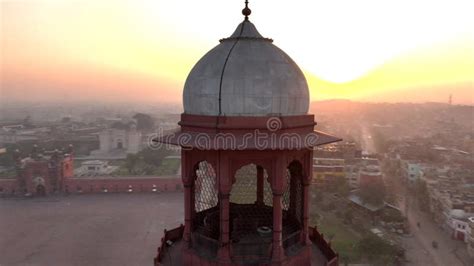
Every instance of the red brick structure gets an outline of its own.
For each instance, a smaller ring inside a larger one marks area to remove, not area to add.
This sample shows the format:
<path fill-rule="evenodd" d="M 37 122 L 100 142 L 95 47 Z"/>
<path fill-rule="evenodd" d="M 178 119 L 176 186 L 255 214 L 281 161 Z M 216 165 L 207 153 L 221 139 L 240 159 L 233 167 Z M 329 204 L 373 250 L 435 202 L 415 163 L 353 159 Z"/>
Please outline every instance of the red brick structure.
<path fill-rule="evenodd" d="M 14 180 L 0 180 L 0 190 L 5 194 L 31 195 L 38 196 L 42 196 L 63 191 L 64 186 L 68 179 L 73 177 L 73 151 L 71 146 L 67 152 L 61 152 L 57 150 L 53 151 L 40 153 L 36 145 L 35 145 L 30 156 L 25 158 L 21 158 L 17 150 L 15 157 L 17 173 L 17 178 Z"/>
<path fill-rule="evenodd" d="M 55 151 L 39 153 L 35 146 L 30 157 L 22 158 L 16 155 L 17 174 L 17 178 L 5 179 L 0 179 L 0 195 L 7 196 L 45 196 L 53 194 L 86 194 L 90 193 L 139 192 L 150 192 L 183 191 L 181 180 L 175 176 L 154 176 L 132 177 L 104 177 L 74 178 L 73 151 L 71 146 L 68 152 Z"/>
<path fill-rule="evenodd" d="M 243 11 L 245 18 L 231 37 L 224 39 L 198 62 L 189 75 L 183 92 L 184 108 L 178 132 L 158 138 L 156 142 L 182 146 L 182 180 L 184 188 L 184 226 L 166 232 L 155 259 L 155 265 L 212 265 L 218 266 L 257 265 L 338 265 L 337 255 L 319 232 L 309 227 L 309 187 L 312 177 L 313 147 L 340 140 L 332 136 L 315 130 L 314 115 L 308 114 L 309 96 L 307 84 L 303 74 L 296 64 L 268 38 L 263 38 L 249 20 L 250 10 L 247 6 Z"/>
<path fill-rule="evenodd" d="M 64 188 L 64 192 L 69 193 L 80 193 L 84 194 L 91 193 L 106 193 L 125 192 L 129 193 L 146 192 L 168 192 L 183 191 L 181 180 L 175 176 L 144 176 L 142 177 L 105 177 L 83 178 L 72 178 L 67 180 Z"/>
<path fill-rule="evenodd" d="M 178 145 L 184 145 L 180 140 L 186 136 L 186 148 L 182 152 L 182 178 L 185 191 L 185 221 L 183 235 L 182 265 L 244 265 L 248 263 L 254 265 L 311 265 L 312 245 L 308 233 L 309 190 L 312 174 L 312 145 L 319 145 L 338 140 L 330 136 L 313 130 L 315 124 L 313 115 L 278 117 L 282 128 L 276 131 L 267 128 L 268 117 L 230 117 L 222 118 L 182 114 L 181 131 L 174 135 L 165 136 L 161 141 Z M 259 144 L 251 138 L 255 133 L 255 128 L 260 130 L 258 134 L 268 140 Z M 313 143 L 303 141 L 312 135 L 317 140 Z M 222 140 L 223 136 L 233 136 L 232 143 Z M 290 142 L 286 136 L 291 133 L 295 138 Z M 207 144 L 199 140 L 205 133 Z M 217 134 L 214 122 L 220 130 Z M 325 250 L 331 250 L 327 244 Z M 321 237 L 314 237 L 321 241 Z"/>

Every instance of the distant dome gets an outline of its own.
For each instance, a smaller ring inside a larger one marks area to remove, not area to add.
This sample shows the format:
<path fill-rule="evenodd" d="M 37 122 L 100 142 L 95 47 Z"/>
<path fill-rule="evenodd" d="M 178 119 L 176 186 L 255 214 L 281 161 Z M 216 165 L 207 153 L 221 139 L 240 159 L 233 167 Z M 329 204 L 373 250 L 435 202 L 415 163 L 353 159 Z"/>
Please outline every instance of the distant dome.
<path fill-rule="evenodd" d="M 465 211 L 461 209 L 452 209 L 450 213 L 451 217 L 458 219 L 462 219 L 466 218 L 467 215 Z"/>
<path fill-rule="evenodd" d="M 184 110 L 186 114 L 218 116 L 257 116 L 276 115 L 287 116 L 307 114 L 309 106 L 309 92 L 306 80 L 302 72 L 295 62 L 284 52 L 272 43 L 271 39 L 263 38 L 251 22 L 245 20 L 237 28 L 231 37 L 221 40 L 219 44 L 200 59 L 191 71 L 186 81 L 183 94 Z"/>

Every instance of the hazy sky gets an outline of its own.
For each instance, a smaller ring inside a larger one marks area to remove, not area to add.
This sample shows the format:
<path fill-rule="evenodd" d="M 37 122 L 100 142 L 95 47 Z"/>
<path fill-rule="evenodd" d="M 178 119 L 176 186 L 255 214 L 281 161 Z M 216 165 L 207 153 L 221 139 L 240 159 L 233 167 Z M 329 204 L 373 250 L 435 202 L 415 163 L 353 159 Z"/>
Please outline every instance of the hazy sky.
<path fill-rule="evenodd" d="M 1 1 L 1 96 L 3 101 L 23 100 L 34 101 L 52 100 L 119 101 L 181 101 L 182 88 L 188 72 L 201 56 L 217 44 L 220 38 L 228 37 L 243 18 L 240 14 L 244 1 L 236 0 L 183 1 L 177 0 L 17 0 Z M 447 101 L 449 94 L 453 94 L 453 101 L 459 103 L 473 103 L 474 79 L 474 1 L 470 0 L 331 0 L 293 1 L 265 0 L 250 0 L 251 20 L 265 37 L 273 38 L 275 44 L 287 52 L 303 69 L 310 85 L 312 100 L 339 98 L 385 101 Z"/>

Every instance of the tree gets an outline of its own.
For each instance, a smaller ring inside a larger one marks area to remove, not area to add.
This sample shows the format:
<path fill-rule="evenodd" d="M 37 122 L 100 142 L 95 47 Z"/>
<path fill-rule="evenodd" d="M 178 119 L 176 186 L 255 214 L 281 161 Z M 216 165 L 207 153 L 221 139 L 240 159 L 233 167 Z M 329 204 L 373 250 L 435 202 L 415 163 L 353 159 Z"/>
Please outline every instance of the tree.
<path fill-rule="evenodd" d="M 371 135 L 374 142 L 375 147 L 378 153 L 385 153 L 388 151 L 390 144 L 387 140 L 385 134 L 384 135 L 381 131 L 374 128 Z"/>
<path fill-rule="evenodd" d="M 400 211 L 395 209 L 389 208 L 385 208 L 383 214 L 383 220 L 387 222 L 403 222 L 405 219 Z"/>
<path fill-rule="evenodd" d="M 64 117 L 61 119 L 61 123 L 70 123 L 72 121 L 71 117 Z"/>
<path fill-rule="evenodd" d="M 323 192 L 321 190 L 317 189 L 312 192 L 314 196 L 313 199 L 314 202 L 317 203 L 322 203 L 324 199 L 323 194 Z"/>
<path fill-rule="evenodd" d="M 138 113 L 133 116 L 133 117 L 137 122 L 137 128 L 138 130 L 147 131 L 153 130 L 154 126 L 154 121 L 152 117 L 150 115 L 141 113 Z"/>
<path fill-rule="evenodd" d="M 15 162 L 13 158 L 14 157 L 13 152 L 9 149 L 7 149 L 7 152 L 2 154 L 0 154 L 0 165 L 6 167 L 13 167 L 15 164 Z"/>
<path fill-rule="evenodd" d="M 376 181 L 374 182 L 370 182 L 365 184 L 361 186 L 359 191 L 359 195 L 364 203 L 369 203 L 375 205 L 383 205 L 386 194 L 385 187 L 382 181 Z"/>
<path fill-rule="evenodd" d="M 392 244 L 385 240 L 373 234 L 368 234 L 361 239 L 357 244 L 357 248 L 361 254 L 364 254 L 370 262 L 376 265 L 391 265 L 395 261 L 396 261 L 398 256 L 402 255 L 402 248 Z"/>
<path fill-rule="evenodd" d="M 159 167 L 165 157 L 170 155 L 174 152 L 165 148 L 155 149 L 147 148 L 138 153 L 138 156 L 141 157 L 146 164 L 152 165 L 156 167 Z"/>
<path fill-rule="evenodd" d="M 329 182 L 327 187 L 328 191 L 329 191 L 333 193 L 337 193 L 342 197 L 346 197 L 349 193 L 350 189 L 347 181 L 345 177 L 343 176 L 334 176 Z"/>
<path fill-rule="evenodd" d="M 130 174 L 134 174 L 136 173 L 136 169 L 140 159 L 138 155 L 136 154 L 127 154 L 126 160 L 125 162 L 125 166 Z"/>
<path fill-rule="evenodd" d="M 418 201 L 419 206 L 421 210 L 428 210 L 429 208 L 429 195 L 426 182 L 418 179 L 415 185 L 416 197 Z"/>
<path fill-rule="evenodd" d="M 347 209 L 344 214 L 344 223 L 348 223 L 348 224 L 352 223 L 353 217 L 354 219 L 354 216 L 351 209 Z"/>

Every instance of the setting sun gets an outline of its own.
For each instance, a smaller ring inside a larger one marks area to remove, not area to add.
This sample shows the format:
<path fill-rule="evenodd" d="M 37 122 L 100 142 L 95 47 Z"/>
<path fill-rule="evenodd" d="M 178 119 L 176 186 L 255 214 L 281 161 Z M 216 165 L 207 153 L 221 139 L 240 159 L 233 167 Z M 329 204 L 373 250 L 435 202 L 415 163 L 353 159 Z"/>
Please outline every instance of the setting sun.
<path fill-rule="evenodd" d="M 229 36 L 241 19 L 241 1 L 161 1 L 155 0 L 133 1 L 57 1 L 53 0 L 35 1 L 2 1 L 2 43 L 2 100 L 18 100 L 26 93 L 39 98 L 46 90 L 54 98 L 60 99 L 69 93 L 65 88 L 66 84 L 82 89 L 87 93 L 80 95 L 81 101 L 96 98 L 107 100 L 125 99 L 179 101 L 184 81 L 191 68 L 204 52 L 216 45 L 219 39 Z M 428 99 L 410 94 L 412 101 L 443 100 L 452 92 L 467 103 L 472 103 L 473 57 L 473 21 L 469 11 L 473 9 L 471 1 L 291 1 L 261 1 L 251 2 L 253 13 L 251 18 L 262 35 L 275 39 L 276 45 L 283 49 L 303 68 L 311 88 L 311 100 L 337 98 L 391 101 L 395 99 L 381 95 L 412 89 L 436 87 L 435 97 Z M 110 78 L 100 73 L 120 73 L 120 78 Z M 134 94 L 125 96 L 128 87 Z"/>

